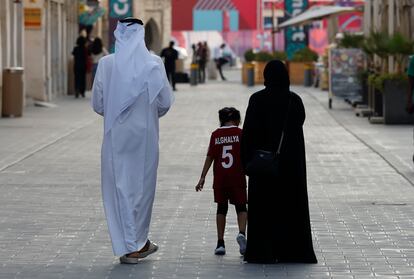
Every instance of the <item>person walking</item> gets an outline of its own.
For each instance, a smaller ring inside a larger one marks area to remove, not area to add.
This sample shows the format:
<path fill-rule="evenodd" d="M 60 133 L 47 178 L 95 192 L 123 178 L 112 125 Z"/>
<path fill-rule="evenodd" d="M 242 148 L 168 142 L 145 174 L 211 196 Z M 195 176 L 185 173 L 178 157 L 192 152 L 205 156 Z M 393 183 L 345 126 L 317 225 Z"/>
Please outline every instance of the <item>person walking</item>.
<path fill-rule="evenodd" d="M 199 42 L 198 45 L 197 49 L 197 53 L 199 68 L 199 83 L 205 83 L 206 77 L 206 73 L 205 68 L 206 70 L 207 56 L 207 48 L 203 43 Z"/>
<path fill-rule="evenodd" d="M 96 37 L 92 43 L 91 46 L 90 50 L 92 61 L 92 83 L 95 77 L 98 64 L 99 60 L 104 56 L 108 55 L 109 54 L 105 47 L 103 45 L 102 40 L 98 37 Z"/>
<path fill-rule="evenodd" d="M 203 47 L 205 51 L 205 57 L 206 59 L 205 68 L 210 69 L 208 68 L 211 57 L 211 53 L 210 48 L 208 45 L 207 41 L 204 41 L 203 43 Z M 207 76 L 205 76 L 205 81 L 207 78 Z"/>
<path fill-rule="evenodd" d="M 176 61 L 178 58 L 178 51 L 174 49 L 174 42 L 170 40 L 169 46 L 161 51 L 161 57 L 164 58 L 164 64 L 168 79 L 174 91 L 176 90 L 176 81 L 175 77 L 176 67 Z"/>
<path fill-rule="evenodd" d="M 103 202 L 114 254 L 120 257 L 121 263 L 135 264 L 141 259 L 157 251 L 158 247 L 148 239 L 148 235 L 155 192 L 159 153 L 159 118 L 166 114 L 173 102 L 173 95 L 161 59 L 157 56 L 151 54 L 146 47 L 144 39 L 145 35 L 142 21 L 134 18 L 126 18 L 118 22 L 115 32 L 115 53 L 102 58 L 99 62 L 93 86 L 93 94 L 91 103 L 94 111 L 104 117 L 104 133 L 101 156 L 101 174 Z"/>
<path fill-rule="evenodd" d="M 86 43 L 87 41 L 85 37 L 81 36 L 77 37 L 76 45 L 71 53 L 74 57 L 74 64 L 75 86 L 75 97 L 77 98 L 80 96 L 85 97 L 86 85 L 86 79 L 88 58 L 88 51 L 86 47 Z"/>
<path fill-rule="evenodd" d="M 289 76 L 284 64 L 278 60 L 273 60 L 266 65 L 264 72 L 264 89 L 252 95 L 246 112 L 241 144 L 241 152 L 243 164 L 249 177 L 248 188 L 249 201 L 247 234 L 248 238 L 246 251 L 244 259 L 249 263 L 275 263 L 279 262 L 296 263 L 316 263 L 317 261 L 313 248 L 309 212 L 307 188 L 305 149 L 303 131 L 303 126 L 305 118 L 305 110 L 301 98 L 290 90 Z M 278 173 L 272 167 L 268 173 L 252 170 L 260 154 L 274 154 L 280 149 Z"/>
<path fill-rule="evenodd" d="M 238 127 L 241 121 L 240 112 L 236 109 L 232 107 L 226 107 L 219 111 L 220 128 L 216 129 L 211 135 L 209 147 L 200 179 L 195 188 L 197 192 L 203 190 L 206 175 L 214 161 L 214 180 L 213 184 L 214 194 L 214 200 L 217 204 L 217 209 L 216 220 L 218 240 L 215 252 L 216 255 L 224 255 L 226 252 L 225 247 L 224 236 L 227 212 L 228 212 L 228 203 L 234 204 L 236 209 L 239 232 L 236 238 L 239 245 L 239 251 L 242 256 L 245 252 L 246 246 L 246 236 L 245 232 L 247 219 L 247 207 L 246 178 L 242 166 L 240 155 L 240 141 L 242 130 Z"/>
<path fill-rule="evenodd" d="M 215 60 L 217 69 L 219 72 L 220 76 L 223 81 L 227 80 L 226 79 L 223 74 L 222 67 L 229 62 L 225 55 L 224 51 L 226 46 L 227 45 L 223 44 L 217 49 L 215 56 Z"/>

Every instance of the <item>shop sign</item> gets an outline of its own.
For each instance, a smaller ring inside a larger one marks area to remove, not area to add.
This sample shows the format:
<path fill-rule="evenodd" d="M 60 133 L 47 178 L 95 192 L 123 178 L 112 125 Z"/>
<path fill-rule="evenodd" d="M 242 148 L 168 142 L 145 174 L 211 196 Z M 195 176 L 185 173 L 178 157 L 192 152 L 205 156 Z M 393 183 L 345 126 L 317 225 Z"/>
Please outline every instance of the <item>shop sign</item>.
<path fill-rule="evenodd" d="M 365 57 L 363 51 L 359 49 L 340 49 L 334 48 L 330 50 L 329 57 L 329 67 L 330 85 L 331 93 L 336 96 L 350 99 L 354 97 L 360 96 L 362 89 L 362 85 L 359 80 L 358 75 L 364 67 Z"/>
<path fill-rule="evenodd" d="M 132 15 L 132 0 L 110 0 L 110 12 L 109 17 L 114 18 L 119 19 L 117 18 L 131 17 Z"/>
<path fill-rule="evenodd" d="M 42 9 L 40 8 L 24 8 L 24 24 L 25 28 L 36 29 L 41 29 L 42 23 Z"/>
<path fill-rule="evenodd" d="M 109 48 L 112 53 L 114 51 L 114 47 L 115 39 L 113 33 L 117 25 L 117 23 L 118 19 L 128 17 L 132 17 L 133 15 L 133 5 L 132 0 L 110 0 L 109 3 Z"/>

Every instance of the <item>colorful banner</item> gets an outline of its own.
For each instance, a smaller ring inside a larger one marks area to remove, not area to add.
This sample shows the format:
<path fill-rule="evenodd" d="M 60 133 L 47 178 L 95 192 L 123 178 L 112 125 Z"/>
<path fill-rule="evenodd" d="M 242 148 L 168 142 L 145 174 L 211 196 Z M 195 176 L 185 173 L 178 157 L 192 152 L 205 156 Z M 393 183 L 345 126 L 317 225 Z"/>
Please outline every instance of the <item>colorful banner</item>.
<path fill-rule="evenodd" d="M 325 54 L 325 51 L 329 44 L 327 29 L 323 28 L 314 28 L 310 30 L 309 31 L 309 48 L 321 55 Z"/>
<path fill-rule="evenodd" d="M 110 0 L 109 3 L 109 36 L 109 48 L 112 53 L 114 51 L 114 47 L 115 39 L 113 33 L 116 27 L 117 23 L 117 22 L 120 18 L 131 17 L 133 16 L 133 1 L 131 0 Z"/>
<path fill-rule="evenodd" d="M 291 59 L 296 51 L 306 47 L 308 43 L 308 32 L 307 28 L 303 27 L 289 27 L 285 29 L 285 50 L 289 59 Z M 308 0 L 285 0 L 285 8 L 286 12 L 290 17 L 294 17 L 298 15 L 304 11 L 308 8 Z"/>
<path fill-rule="evenodd" d="M 79 23 L 83 25 L 88 26 L 95 24 L 96 21 L 105 14 L 106 10 L 103 8 L 99 6 L 96 7 L 90 10 L 87 10 L 79 15 Z"/>

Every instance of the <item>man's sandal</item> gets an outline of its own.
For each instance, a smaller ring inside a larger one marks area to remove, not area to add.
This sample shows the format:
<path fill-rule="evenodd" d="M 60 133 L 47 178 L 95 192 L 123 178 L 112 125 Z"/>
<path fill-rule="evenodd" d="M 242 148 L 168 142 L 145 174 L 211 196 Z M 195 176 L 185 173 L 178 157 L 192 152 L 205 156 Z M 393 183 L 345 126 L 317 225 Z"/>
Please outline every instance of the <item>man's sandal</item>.
<path fill-rule="evenodd" d="M 146 250 L 145 247 L 138 252 L 133 253 L 124 255 L 125 256 L 120 257 L 120 262 L 123 264 L 137 264 L 139 260 L 140 259 L 144 258 L 154 253 L 158 250 L 158 246 L 154 243 L 153 243 L 148 240 L 146 245 L 144 245 L 148 248 Z M 128 256 L 132 254 L 136 254 L 133 256 Z"/>

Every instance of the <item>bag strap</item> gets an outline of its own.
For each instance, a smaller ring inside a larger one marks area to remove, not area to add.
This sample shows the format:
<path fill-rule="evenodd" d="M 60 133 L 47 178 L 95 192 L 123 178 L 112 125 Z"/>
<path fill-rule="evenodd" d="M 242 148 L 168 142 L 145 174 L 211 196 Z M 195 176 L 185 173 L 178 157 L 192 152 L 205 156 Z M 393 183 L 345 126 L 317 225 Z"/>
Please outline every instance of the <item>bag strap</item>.
<path fill-rule="evenodd" d="M 288 120 L 289 113 L 291 104 L 291 93 L 289 93 L 289 95 L 288 100 L 289 98 L 288 105 L 286 115 L 282 131 L 281 137 L 279 143 L 278 148 L 276 152 L 277 155 L 280 154 L 281 149 L 284 138 L 284 135 Z"/>

